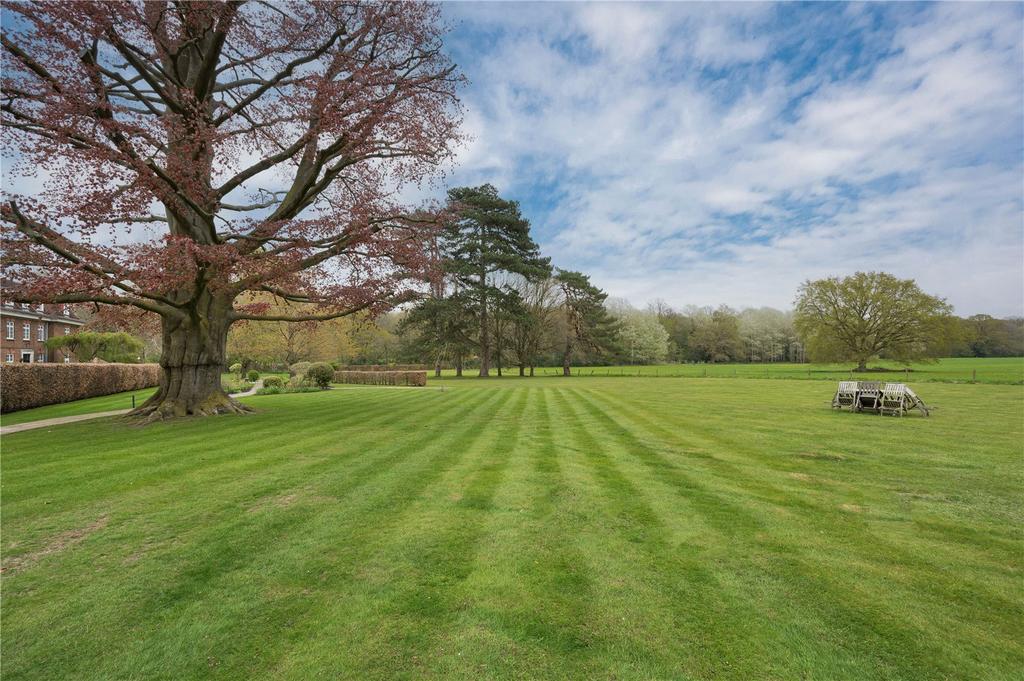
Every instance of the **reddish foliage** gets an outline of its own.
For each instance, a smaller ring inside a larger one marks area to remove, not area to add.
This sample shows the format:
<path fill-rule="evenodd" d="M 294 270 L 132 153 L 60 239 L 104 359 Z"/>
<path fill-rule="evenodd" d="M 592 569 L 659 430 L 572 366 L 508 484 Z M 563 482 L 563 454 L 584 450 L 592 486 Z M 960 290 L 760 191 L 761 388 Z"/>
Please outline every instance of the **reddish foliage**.
<path fill-rule="evenodd" d="M 271 315 L 273 319 L 326 318 L 360 310 L 383 311 L 406 297 L 431 271 L 424 244 L 434 232 L 436 214 L 409 212 L 395 201 L 401 188 L 428 180 L 451 156 L 461 115 L 455 94 L 462 80 L 442 50 L 438 9 L 428 4 L 284 1 L 269 3 L 173 2 L 105 1 L 14 3 L 5 8 L 14 15 L 3 36 L 4 146 L 20 160 L 7 173 L 17 187 L 43 170 L 47 181 L 32 195 L 8 193 L 0 214 L 4 241 L 3 268 L 15 300 L 131 305 L 167 317 L 186 316 L 207 295 L 233 300 L 247 291 L 269 292 L 305 307 L 294 315 Z M 231 319 L 263 318 L 266 309 L 237 305 Z"/>
<path fill-rule="evenodd" d="M 160 378 L 160 366 L 155 364 L 118 364 L 114 363 L 96 364 L 75 363 L 71 364 L 27 363 L 21 364 L 0 365 L 0 382 L 4 386 L 0 396 L 0 412 L 6 413 L 12 411 L 141 389 L 158 385 Z M 126 397 L 124 408 L 130 406 Z"/>
<path fill-rule="evenodd" d="M 344 384 L 383 385 L 394 386 L 426 386 L 426 371 L 347 371 L 343 370 L 334 372 L 333 382 Z"/>

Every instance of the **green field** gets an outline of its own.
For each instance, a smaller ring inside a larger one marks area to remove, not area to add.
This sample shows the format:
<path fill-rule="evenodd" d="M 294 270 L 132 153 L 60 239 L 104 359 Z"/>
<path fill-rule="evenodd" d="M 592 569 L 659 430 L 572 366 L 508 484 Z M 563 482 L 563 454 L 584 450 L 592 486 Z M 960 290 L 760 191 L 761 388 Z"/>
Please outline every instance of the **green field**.
<path fill-rule="evenodd" d="M 918 363 L 907 366 L 888 360 L 880 360 L 869 365 L 890 370 L 858 374 L 852 371 L 854 364 L 816 364 L 794 363 L 742 364 L 677 364 L 600 367 L 572 367 L 573 373 L 582 376 L 620 376 L 712 378 L 767 378 L 833 380 L 853 379 L 907 382 L 911 383 L 926 382 L 1012 384 L 1024 384 L 1024 358 L 1012 357 L 1008 358 L 945 358 L 933 363 Z M 562 367 L 541 367 L 535 370 L 538 376 L 561 375 Z M 507 375 L 518 375 L 518 368 L 504 369 Z M 464 376 L 476 376 L 477 370 L 467 369 Z M 446 370 L 444 376 L 454 376 L 454 370 Z"/>
<path fill-rule="evenodd" d="M 108 419 L 4 436 L 2 496 L 3 604 L 3 674 L 5 679 L 392 679 L 396 678 L 833 679 L 1018 679 L 1024 664 L 1022 461 L 1024 387 L 932 384 L 917 392 L 936 409 L 932 418 L 836 413 L 827 406 L 833 388 L 825 382 L 540 378 L 503 381 L 431 380 L 449 390 L 356 389 L 245 398 L 259 413 L 140 427 Z"/>

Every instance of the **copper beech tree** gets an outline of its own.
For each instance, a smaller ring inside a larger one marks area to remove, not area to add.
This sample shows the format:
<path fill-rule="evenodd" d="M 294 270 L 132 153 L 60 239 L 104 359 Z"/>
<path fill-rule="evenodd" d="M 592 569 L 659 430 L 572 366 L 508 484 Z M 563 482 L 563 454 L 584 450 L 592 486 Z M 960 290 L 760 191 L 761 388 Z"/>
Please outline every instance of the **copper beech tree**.
<path fill-rule="evenodd" d="M 245 411 L 220 389 L 228 328 L 238 320 L 310 321 L 331 319 L 362 310 L 383 311 L 405 297 L 427 268 L 421 237 L 431 231 L 429 215 L 408 213 L 394 198 L 402 187 L 428 180 L 452 156 L 462 112 L 456 95 L 462 79 L 443 50 L 439 8 L 425 3 L 295 2 L 138 2 L 106 0 L 99 2 L 11 3 L 3 37 L 2 116 L 5 155 L 16 160 L 8 171 L 1 213 L 8 300 L 129 306 L 160 315 L 162 331 L 162 379 L 158 392 L 136 414 L 146 418 Z M 293 305 L 294 312 L 247 303 L 254 291 Z"/>

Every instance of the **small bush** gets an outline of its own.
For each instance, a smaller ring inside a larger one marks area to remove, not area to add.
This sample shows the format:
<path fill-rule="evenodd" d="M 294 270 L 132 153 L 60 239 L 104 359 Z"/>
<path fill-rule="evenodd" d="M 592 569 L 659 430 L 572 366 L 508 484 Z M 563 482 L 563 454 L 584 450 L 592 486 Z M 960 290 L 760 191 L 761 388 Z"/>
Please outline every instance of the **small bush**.
<path fill-rule="evenodd" d="M 253 382 L 257 381 L 259 378 L 259 372 L 255 370 L 250 370 L 247 374 L 248 381 Z"/>
<path fill-rule="evenodd" d="M 334 375 L 334 369 L 329 363 L 323 362 L 319 362 L 311 365 L 307 370 L 306 375 L 308 382 L 321 388 L 328 388 Z"/>
<path fill-rule="evenodd" d="M 276 387 L 280 388 L 284 386 L 284 381 L 281 377 L 275 376 L 269 376 L 264 378 L 263 385 L 265 388 Z"/>
<path fill-rule="evenodd" d="M 298 362 L 289 366 L 289 374 L 292 376 L 300 376 L 305 375 L 311 364 L 310 362 Z"/>
<path fill-rule="evenodd" d="M 240 375 L 242 370 L 242 365 L 239 363 L 233 363 L 229 368 L 229 372 Z"/>
<path fill-rule="evenodd" d="M 247 392 L 252 386 L 247 382 L 243 382 L 238 385 L 224 385 L 222 382 L 222 388 L 227 394 L 231 395 L 239 393 Z"/>

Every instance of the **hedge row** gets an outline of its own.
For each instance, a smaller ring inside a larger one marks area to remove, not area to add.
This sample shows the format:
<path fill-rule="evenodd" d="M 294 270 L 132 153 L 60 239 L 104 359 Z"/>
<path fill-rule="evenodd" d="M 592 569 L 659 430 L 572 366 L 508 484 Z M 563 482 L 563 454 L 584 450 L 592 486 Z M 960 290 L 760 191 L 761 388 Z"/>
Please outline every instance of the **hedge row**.
<path fill-rule="evenodd" d="M 352 371 L 343 370 L 334 372 L 333 383 L 375 385 L 426 386 L 426 371 Z"/>
<path fill-rule="evenodd" d="M 339 371 L 372 372 L 394 372 L 425 371 L 429 368 L 425 365 L 419 364 L 396 364 L 392 365 L 350 365 L 337 367 Z"/>
<path fill-rule="evenodd" d="M 161 372 L 159 364 L 18 363 L 0 365 L 0 412 L 5 413 L 35 407 L 157 386 L 160 380 Z"/>

